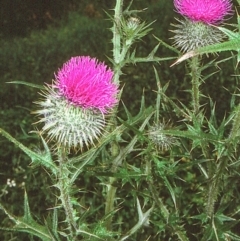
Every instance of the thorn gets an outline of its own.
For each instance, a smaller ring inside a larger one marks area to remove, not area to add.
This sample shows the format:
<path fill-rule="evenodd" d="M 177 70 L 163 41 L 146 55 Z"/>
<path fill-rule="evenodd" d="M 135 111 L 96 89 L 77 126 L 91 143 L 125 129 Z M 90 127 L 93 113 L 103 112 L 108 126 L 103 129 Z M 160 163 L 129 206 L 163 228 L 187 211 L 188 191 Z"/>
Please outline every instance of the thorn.
<path fill-rule="evenodd" d="M 153 208 L 152 206 L 148 211 L 147 210 L 144 214 L 143 212 L 140 205 L 139 199 L 137 197 L 137 207 L 139 220 L 138 223 L 144 226 L 148 226 L 149 224 L 149 217 L 151 212 Z"/>
<path fill-rule="evenodd" d="M 176 61 L 169 67 L 172 67 L 180 63 L 185 60 L 195 56 L 199 54 L 198 53 L 194 51 L 191 51 L 185 54 L 179 58 L 178 57 L 177 61 Z"/>

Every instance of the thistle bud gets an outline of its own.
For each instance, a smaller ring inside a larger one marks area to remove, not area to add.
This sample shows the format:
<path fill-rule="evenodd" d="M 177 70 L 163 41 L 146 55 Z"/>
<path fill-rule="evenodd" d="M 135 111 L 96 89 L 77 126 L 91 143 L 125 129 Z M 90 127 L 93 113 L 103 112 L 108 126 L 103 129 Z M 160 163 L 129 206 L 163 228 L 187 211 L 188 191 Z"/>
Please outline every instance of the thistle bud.
<path fill-rule="evenodd" d="M 172 136 L 166 135 L 163 131 L 168 129 L 168 127 L 165 122 L 161 123 L 157 123 L 150 127 L 148 131 L 148 136 L 149 138 L 153 143 L 156 147 L 158 149 L 162 151 L 170 150 L 173 145 L 178 145 L 178 142 L 176 138 Z"/>
<path fill-rule="evenodd" d="M 212 44 L 214 44 L 222 41 L 224 37 L 223 33 L 213 26 L 207 25 L 201 22 L 194 22 L 190 20 L 186 19 L 184 20 L 178 20 L 179 24 L 173 24 L 173 26 L 177 28 L 176 29 L 171 31 L 175 34 L 172 38 L 174 40 L 174 44 L 175 46 L 180 48 L 182 52 L 187 52 L 205 46 Z"/>
<path fill-rule="evenodd" d="M 136 30 L 140 23 L 140 20 L 138 18 L 134 17 L 130 17 L 127 22 L 127 26 L 129 30 Z"/>

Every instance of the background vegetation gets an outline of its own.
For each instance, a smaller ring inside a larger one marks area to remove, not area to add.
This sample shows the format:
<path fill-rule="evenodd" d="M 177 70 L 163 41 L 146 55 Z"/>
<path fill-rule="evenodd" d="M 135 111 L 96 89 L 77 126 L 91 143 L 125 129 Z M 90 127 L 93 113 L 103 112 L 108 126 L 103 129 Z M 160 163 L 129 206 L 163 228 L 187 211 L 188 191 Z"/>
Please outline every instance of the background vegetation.
<path fill-rule="evenodd" d="M 0 20 L 2 27 L 0 31 L 0 85 L 0 127 L 11 133 L 14 137 L 35 150 L 39 147 L 39 140 L 30 131 L 34 130 L 32 123 L 38 121 L 30 114 L 35 108 L 34 102 L 39 98 L 37 89 L 24 86 L 6 83 L 13 81 L 24 81 L 37 84 L 50 83 L 55 73 L 70 56 L 89 55 L 109 63 L 107 56 L 111 56 L 111 34 L 109 30 L 111 23 L 104 11 L 110 13 L 115 1 L 102 0 L 82 1 L 47 0 L 41 1 L 34 0 L 16 1 L 1 1 Z M 29 165 L 29 159 L 19 150 L 0 136 L 0 201 L 12 212 L 17 215 L 22 214 L 23 190 L 27 190 L 32 211 L 40 215 L 44 215 L 53 204 L 50 198 L 51 189 L 46 171 Z M 122 84 L 125 85 L 123 101 L 133 113 L 138 111 L 142 92 L 144 91 L 147 104 L 152 104 L 155 99 L 156 84 L 152 64 L 137 64 L 139 65 L 126 67 L 122 79 Z M 231 75 L 235 66 L 235 62 L 229 61 L 224 64 L 220 63 L 212 67 L 211 72 L 218 71 L 218 73 L 207 80 L 207 84 L 203 86 L 203 92 L 206 97 L 211 93 L 211 97 L 216 103 L 217 115 L 221 118 L 228 112 L 230 105 L 229 100 L 230 94 L 234 92 L 238 83 L 236 77 Z M 152 34 L 171 44 L 171 34 L 169 30 L 173 28 L 170 24 L 175 21 L 172 1 L 166 0 L 154 0 L 148 1 L 136 0 L 133 5 L 140 9 L 148 9 L 137 15 L 142 21 L 150 22 L 157 20 L 152 25 Z M 171 61 L 154 66 L 159 70 L 161 80 L 164 85 L 169 81 L 168 95 L 185 103 L 189 101 L 189 94 L 183 91 L 189 87 L 184 70 L 184 64 L 170 69 Z M 192 182 L 192 186 L 184 200 L 186 204 L 195 194 L 195 203 L 202 202 L 196 194 L 199 182 L 198 177 L 187 174 L 183 171 L 183 175 L 187 182 Z M 150 52 L 158 41 L 150 33 L 138 47 L 138 54 L 144 56 Z M 28 235 L 5 232 L 0 232 L 0 240 L 20 240 L 30 240 Z M 90 186 L 94 179 L 88 175 L 79 180 L 79 186 L 83 185 Z M 157 55 L 162 56 L 172 56 L 175 54 L 164 48 L 159 48 Z M 9 226 L 9 222 L 0 211 L 1 226 Z M 190 232 L 196 233 L 200 230 L 194 230 L 194 224 L 185 228 Z M 236 202 L 240 200 L 239 189 L 235 190 Z M 224 54 L 219 59 L 228 58 L 231 54 Z M 101 198 L 92 200 L 92 202 L 101 203 Z M 129 218 L 131 220 L 131 210 L 130 206 Z M 8 180 L 13 181 L 11 187 Z M 210 57 L 205 60 L 210 63 Z M 88 198 L 94 198 L 89 194 Z M 194 202 L 192 207 L 194 211 Z M 180 206 L 184 207 L 184 203 Z"/>

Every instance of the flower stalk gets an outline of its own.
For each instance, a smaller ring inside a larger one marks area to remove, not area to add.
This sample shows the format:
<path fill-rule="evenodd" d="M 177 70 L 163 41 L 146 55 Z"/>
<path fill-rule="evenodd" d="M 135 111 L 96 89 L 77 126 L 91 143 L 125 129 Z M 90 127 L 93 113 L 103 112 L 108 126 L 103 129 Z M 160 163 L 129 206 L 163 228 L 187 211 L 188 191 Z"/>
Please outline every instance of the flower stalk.
<path fill-rule="evenodd" d="M 116 3 L 114 13 L 113 33 L 113 47 L 114 45 L 113 51 L 113 55 L 115 63 L 118 64 L 120 63 L 121 47 L 121 36 L 119 30 L 120 32 L 121 26 L 122 10 L 123 4 L 123 0 L 117 0 Z"/>
<path fill-rule="evenodd" d="M 238 137 L 239 136 L 240 126 L 240 106 L 239 104 L 236 108 L 235 112 L 235 116 L 234 116 L 232 129 L 229 135 L 229 141 L 234 140 L 234 138 Z"/>
<path fill-rule="evenodd" d="M 60 197 L 62 204 L 63 207 L 65 211 L 66 219 L 71 236 L 71 240 L 75 240 L 74 236 L 73 227 L 75 231 L 76 229 L 77 231 L 77 225 L 74 216 L 74 212 L 73 207 L 71 201 L 70 190 L 71 185 L 69 185 L 70 181 L 68 177 L 67 160 L 66 152 L 64 148 L 60 146 L 58 149 L 59 170 L 58 177 L 58 183 L 56 186 L 59 188 L 60 192 Z"/>
<path fill-rule="evenodd" d="M 223 174 L 226 169 L 228 163 L 229 157 L 229 153 L 231 152 L 232 144 L 234 144 L 235 139 L 238 138 L 239 134 L 240 124 L 240 106 L 239 104 L 236 108 L 235 112 L 235 116 L 234 116 L 232 129 L 226 141 L 226 144 L 225 149 L 226 153 L 223 157 L 219 159 L 219 163 L 216 168 L 212 167 L 209 173 L 210 181 L 211 179 L 208 189 L 207 201 L 206 208 L 206 214 L 210 217 L 212 217 L 214 213 L 214 206 L 217 199 L 217 196 L 219 192 L 220 183 L 220 179 L 221 179 Z"/>
<path fill-rule="evenodd" d="M 116 3 L 114 11 L 113 32 L 113 50 L 114 70 L 114 74 L 113 81 L 118 87 L 120 83 L 119 79 L 122 72 L 121 70 L 124 65 L 124 63 L 123 62 L 127 53 L 128 48 L 125 44 L 121 46 L 121 42 L 122 40 L 120 31 L 121 29 L 121 23 L 123 7 L 123 0 L 116 0 Z M 114 206 L 115 196 L 117 188 L 113 185 L 116 180 L 115 176 L 109 178 L 109 182 L 107 185 L 107 190 L 105 208 L 105 215 L 108 215 L 105 222 L 105 225 L 108 230 L 111 230 L 112 218 L 112 213 L 114 210 Z M 112 159 L 113 161 L 117 155 L 118 157 L 119 151 L 119 145 L 115 139 L 111 143 L 111 151 Z M 116 117 L 117 116 L 112 116 L 112 122 L 113 124 L 112 129 L 115 129 L 117 124 Z M 116 113 L 117 106 L 116 105 L 114 113 Z M 115 168 L 113 172 L 117 172 L 117 168 Z M 120 100 L 121 96 L 119 96 Z"/>
<path fill-rule="evenodd" d="M 208 217 L 212 218 L 214 213 L 214 209 L 215 203 L 217 199 L 219 192 L 220 184 L 220 180 L 222 177 L 225 169 L 228 163 L 228 159 L 225 155 L 223 158 L 219 160 L 219 164 L 217 165 L 216 170 L 210 178 L 211 178 L 210 183 L 208 187 L 207 201 L 206 206 L 206 213 Z"/>
<path fill-rule="evenodd" d="M 195 115 L 197 115 L 199 111 L 200 105 L 199 101 L 200 99 L 200 93 L 199 89 L 200 83 L 200 78 L 201 72 L 199 66 L 199 58 L 200 57 L 196 56 L 192 58 L 191 65 L 192 84 L 192 95 L 193 111 Z"/>
<path fill-rule="evenodd" d="M 107 184 L 107 192 L 105 208 L 105 214 L 109 216 L 106 219 L 105 225 L 108 230 L 111 230 L 112 228 L 112 213 L 114 210 L 114 204 L 115 198 L 117 187 L 114 186 L 114 181 L 115 183 L 116 179 L 115 177 L 110 177 L 109 180 L 109 184 Z"/>

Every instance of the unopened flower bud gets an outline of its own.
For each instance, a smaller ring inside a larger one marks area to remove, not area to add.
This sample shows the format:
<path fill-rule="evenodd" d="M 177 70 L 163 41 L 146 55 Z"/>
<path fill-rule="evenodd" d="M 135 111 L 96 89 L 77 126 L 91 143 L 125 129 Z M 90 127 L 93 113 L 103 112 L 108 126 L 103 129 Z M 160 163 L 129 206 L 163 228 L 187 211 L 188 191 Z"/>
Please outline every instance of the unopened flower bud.
<path fill-rule="evenodd" d="M 131 30 L 135 30 L 139 25 L 140 24 L 140 20 L 138 18 L 134 17 L 130 17 L 127 22 L 127 27 Z"/>
<path fill-rule="evenodd" d="M 149 128 L 148 135 L 149 138 L 153 143 L 156 147 L 156 148 L 161 150 L 164 151 L 171 149 L 172 146 L 174 145 L 178 145 L 178 142 L 176 138 L 172 136 L 166 135 L 163 131 L 169 128 L 168 127 L 163 121 L 163 123 L 159 123 L 155 124 Z"/>

